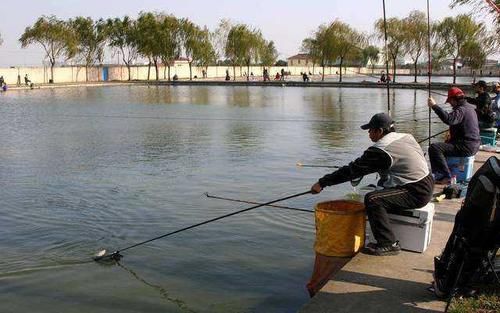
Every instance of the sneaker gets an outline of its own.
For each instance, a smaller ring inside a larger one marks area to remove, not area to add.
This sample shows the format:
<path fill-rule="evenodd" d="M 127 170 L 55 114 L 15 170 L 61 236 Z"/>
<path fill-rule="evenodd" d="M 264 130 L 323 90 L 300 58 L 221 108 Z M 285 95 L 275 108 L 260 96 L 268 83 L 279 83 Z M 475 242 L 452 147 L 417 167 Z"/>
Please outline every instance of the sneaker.
<path fill-rule="evenodd" d="M 396 241 L 396 242 L 390 245 L 378 245 L 380 244 L 367 245 L 366 249 L 366 253 L 372 255 L 380 256 L 397 255 L 401 250 L 401 248 L 399 244 L 399 241 Z"/>

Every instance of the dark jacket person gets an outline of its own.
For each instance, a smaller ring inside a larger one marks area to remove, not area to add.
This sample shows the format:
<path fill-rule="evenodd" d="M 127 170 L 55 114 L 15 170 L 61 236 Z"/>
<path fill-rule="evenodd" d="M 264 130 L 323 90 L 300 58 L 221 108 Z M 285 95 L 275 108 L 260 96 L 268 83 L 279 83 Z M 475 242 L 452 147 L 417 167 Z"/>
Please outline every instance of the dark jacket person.
<path fill-rule="evenodd" d="M 466 157 L 475 155 L 479 149 L 480 143 L 480 138 L 478 120 L 474 107 L 466 102 L 465 95 L 462 90 L 456 87 L 451 87 L 448 92 L 448 97 L 446 102 L 451 104 L 452 110 L 449 114 L 438 106 L 432 96 L 428 100 L 428 104 L 442 121 L 449 126 L 450 137 L 447 142 L 439 143 L 432 143 L 429 147 L 429 155 L 432 172 L 436 181 L 443 183 L 447 183 L 451 177 L 450 171 L 447 165 L 446 157 L 451 156 Z"/>
<path fill-rule="evenodd" d="M 488 128 L 493 127 L 495 120 L 494 116 L 492 113 L 491 104 L 492 100 L 490 96 L 487 91 L 488 87 L 487 82 L 480 80 L 473 85 L 474 89 L 477 94 L 476 98 L 469 97 L 465 97 L 466 101 L 476 106 L 476 112 L 480 128 Z"/>
<path fill-rule="evenodd" d="M 364 200 L 371 229 L 378 243 L 367 245 L 367 252 L 374 255 L 394 255 L 399 253 L 400 249 L 399 243 L 390 227 L 387 210 L 402 210 L 419 208 L 424 206 L 431 200 L 433 189 L 433 180 L 427 165 L 423 151 L 412 135 L 395 132 L 392 119 L 386 113 L 380 113 L 373 116 L 368 124 L 361 126 L 362 129 L 369 130 L 369 137 L 375 144 L 367 149 L 360 158 L 330 174 L 323 176 L 311 188 L 312 193 L 320 193 L 324 187 L 335 185 L 359 178 L 365 175 L 378 172 L 382 178 L 377 185 L 385 188 L 367 194 Z"/>

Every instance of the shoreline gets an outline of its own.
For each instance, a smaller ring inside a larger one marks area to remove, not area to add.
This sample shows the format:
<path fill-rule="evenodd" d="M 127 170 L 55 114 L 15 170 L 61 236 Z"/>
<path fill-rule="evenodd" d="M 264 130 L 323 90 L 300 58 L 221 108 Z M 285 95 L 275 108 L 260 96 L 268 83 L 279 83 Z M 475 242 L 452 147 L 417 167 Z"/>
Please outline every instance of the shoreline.
<path fill-rule="evenodd" d="M 293 81 L 256 81 L 236 80 L 226 81 L 224 80 L 202 79 L 196 80 L 180 80 L 176 81 L 160 80 L 152 80 L 146 81 L 142 80 L 122 81 L 83 82 L 67 83 L 41 84 L 35 84 L 33 88 L 26 86 L 16 86 L 8 87 L 7 91 L 2 92 L 25 90 L 52 89 L 57 88 L 99 87 L 128 86 L 136 85 L 141 86 L 237 86 L 260 87 L 319 87 L 326 88 L 330 87 L 335 88 L 373 88 L 386 89 L 388 84 L 369 81 L 353 82 L 311 81 L 313 82 Z M 418 89 L 423 90 L 428 89 L 428 84 L 420 82 L 414 83 L 397 83 L 389 83 L 389 88 L 400 89 Z M 437 82 L 430 85 L 431 89 L 446 90 L 451 86 L 455 86 L 467 90 L 472 90 L 471 84 L 465 84 L 439 83 Z"/>

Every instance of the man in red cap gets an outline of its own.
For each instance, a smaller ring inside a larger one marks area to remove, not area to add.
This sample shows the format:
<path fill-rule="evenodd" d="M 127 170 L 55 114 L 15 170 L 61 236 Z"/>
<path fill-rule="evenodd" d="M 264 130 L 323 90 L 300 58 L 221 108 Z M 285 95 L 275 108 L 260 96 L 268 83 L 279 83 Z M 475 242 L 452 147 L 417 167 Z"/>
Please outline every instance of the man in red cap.
<path fill-rule="evenodd" d="M 428 100 L 428 104 L 443 122 L 449 126 L 450 137 L 446 142 L 440 143 L 432 143 L 429 147 L 429 155 L 432 172 L 437 183 L 448 183 L 451 177 L 450 171 L 447 165 L 446 157 L 450 156 L 461 157 L 466 157 L 475 155 L 479 149 L 480 143 L 480 138 L 478 120 L 474 107 L 466 102 L 465 95 L 463 91 L 457 87 L 453 87 L 448 90 L 448 96 L 446 100 L 452 107 L 452 111 L 448 113 L 440 107 L 431 96 Z"/>

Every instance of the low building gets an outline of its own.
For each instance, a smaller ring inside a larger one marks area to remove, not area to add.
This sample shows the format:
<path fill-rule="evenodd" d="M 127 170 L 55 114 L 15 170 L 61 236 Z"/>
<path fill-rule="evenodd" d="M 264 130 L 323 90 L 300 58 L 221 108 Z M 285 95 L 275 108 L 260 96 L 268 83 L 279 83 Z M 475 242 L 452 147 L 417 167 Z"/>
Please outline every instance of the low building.
<path fill-rule="evenodd" d="M 308 54 L 298 54 L 293 56 L 292 56 L 287 59 L 288 63 L 288 66 L 313 66 L 314 64 L 312 57 Z"/>

